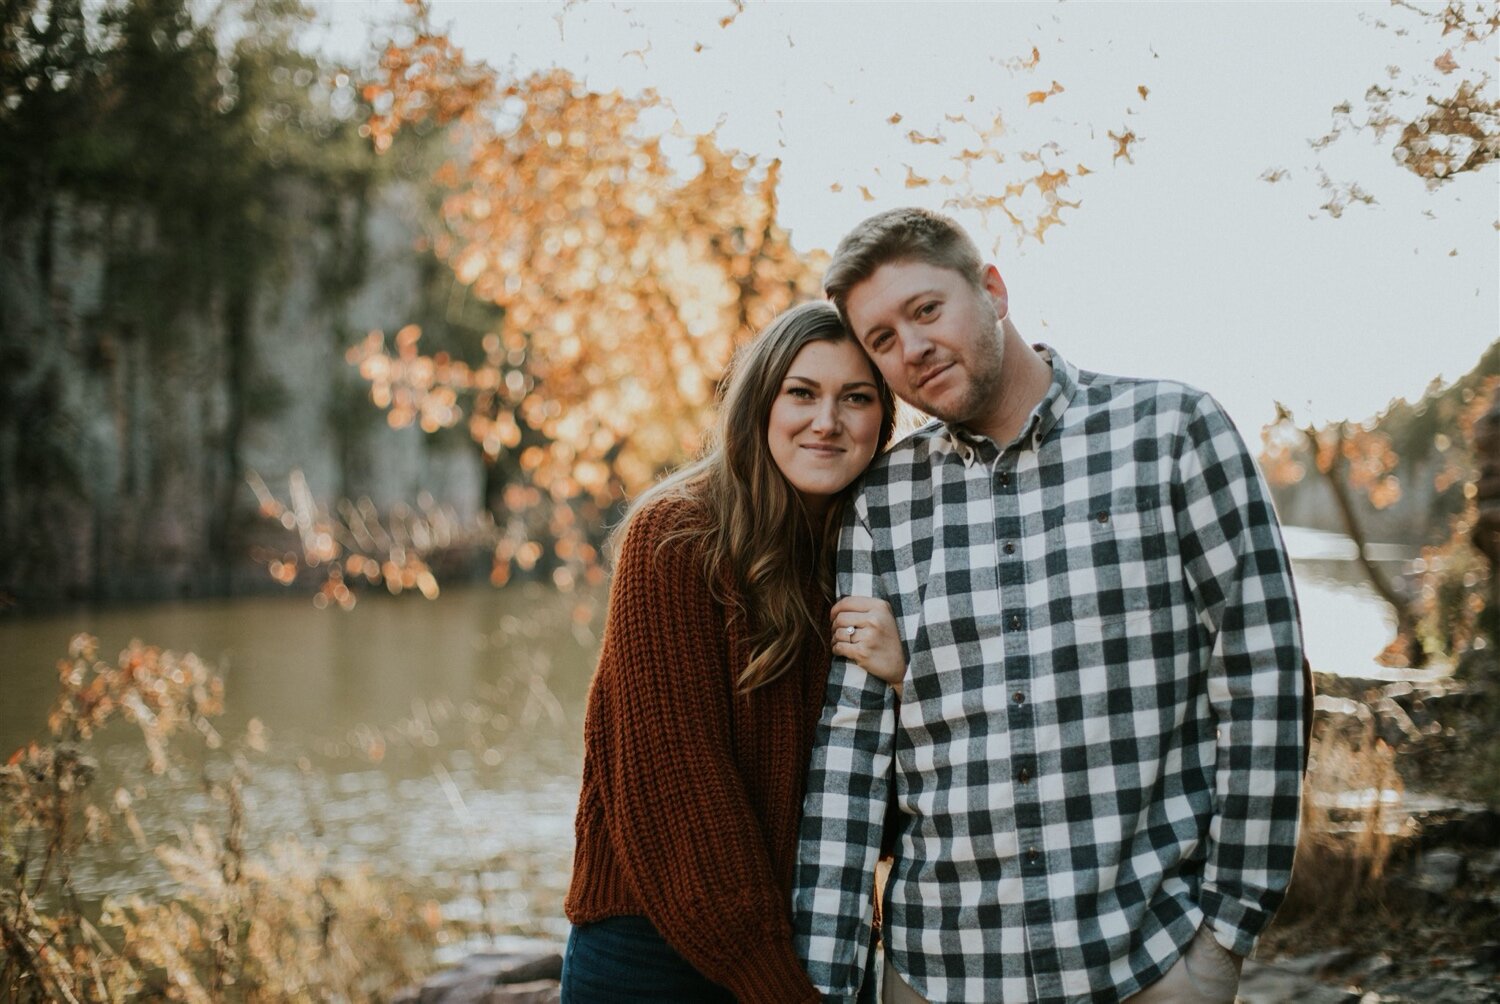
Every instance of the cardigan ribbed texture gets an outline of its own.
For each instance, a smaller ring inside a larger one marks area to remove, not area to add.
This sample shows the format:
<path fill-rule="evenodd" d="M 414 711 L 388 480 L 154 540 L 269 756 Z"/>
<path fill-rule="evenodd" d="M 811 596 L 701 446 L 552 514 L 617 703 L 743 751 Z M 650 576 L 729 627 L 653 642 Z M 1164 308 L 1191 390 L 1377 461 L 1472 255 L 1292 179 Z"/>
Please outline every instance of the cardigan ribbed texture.
<path fill-rule="evenodd" d="M 734 681 L 751 657 L 746 625 L 710 594 L 699 545 L 681 540 L 660 546 L 665 534 L 700 516 L 690 501 L 663 498 L 636 515 L 618 554 L 600 660 L 591 684 L 585 721 L 585 761 L 577 818 L 574 869 L 564 911 L 574 925 L 622 915 L 645 916 L 687 962 L 746 1002 L 815 1002 L 820 1000 L 792 947 L 790 918 L 791 885 L 810 744 L 827 685 L 828 650 L 808 651 L 795 669 L 748 695 L 736 695 Z M 813 612 L 826 617 L 827 603 L 819 598 Z"/>

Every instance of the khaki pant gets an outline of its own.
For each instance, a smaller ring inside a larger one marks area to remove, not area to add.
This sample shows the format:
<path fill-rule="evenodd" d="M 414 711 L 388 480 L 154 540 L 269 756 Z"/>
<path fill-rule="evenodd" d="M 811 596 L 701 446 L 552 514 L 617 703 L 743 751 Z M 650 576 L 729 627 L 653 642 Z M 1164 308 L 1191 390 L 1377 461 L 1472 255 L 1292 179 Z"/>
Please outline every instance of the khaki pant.
<path fill-rule="evenodd" d="M 1127 999 L 1126 1004 L 1233 1004 L 1237 993 L 1243 960 L 1221 947 L 1205 922 L 1176 962 L 1161 979 Z"/>
<path fill-rule="evenodd" d="M 1238 988 L 1242 960 L 1232 955 L 1217 942 L 1206 924 L 1199 930 L 1184 952 L 1162 978 L 1128 999 L 1126 1004 L 1233 1004 Z M 881 997 L 882 1004 L 928 1004 L 904 979 L 887 958 L 884 964 Z"/>
<path fill-rule="evenodd" d="M 926 999 L 917 993 L 903 978 L 887 958 L 884 963 L 882 981 L 881 1000 L 882 1004 L 927 1004 Z"/>

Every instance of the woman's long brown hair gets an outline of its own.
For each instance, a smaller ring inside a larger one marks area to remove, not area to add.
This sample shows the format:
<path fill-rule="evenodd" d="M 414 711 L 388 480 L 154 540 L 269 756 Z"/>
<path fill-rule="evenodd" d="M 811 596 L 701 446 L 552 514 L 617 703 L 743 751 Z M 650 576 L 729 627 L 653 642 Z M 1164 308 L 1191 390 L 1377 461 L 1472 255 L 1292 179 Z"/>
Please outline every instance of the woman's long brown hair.
<path fill-rule="evenodd" d="M 655 500 L 671 497 L 696 501 L 704 519 L 684 526 L 664 542 L 688 539 L 702 545 L 707 581 L 716 598 L 732 608 L 731 615 L 747 618 L 752 657 L 736 682 L 742 694 L 772 682 L 792 668 L 807 645 L 826 645 L 829 626 L 814 616 L 805 588 L 810 575 L 827 598 L 832 596 L 832 553 L 846 488 L 817 523 L 771 458 L 767 434 L 770 412 L 789 367 L 802 348 L 814 341 L 854 341 L 831 304 L 816 300 L 785 311 L 739 351 L 731 363 L 720 414 L 703 455 L 636 498 L 613 537 L 621 541 L 637 513 Z M 895 399 L 874 365 L 870 366 L 882 411 L 877 453 L 888 445 L 895 423 Z M 723 577 L 727 574 L 737 588 L 737 596 L 724 596 Z"/>

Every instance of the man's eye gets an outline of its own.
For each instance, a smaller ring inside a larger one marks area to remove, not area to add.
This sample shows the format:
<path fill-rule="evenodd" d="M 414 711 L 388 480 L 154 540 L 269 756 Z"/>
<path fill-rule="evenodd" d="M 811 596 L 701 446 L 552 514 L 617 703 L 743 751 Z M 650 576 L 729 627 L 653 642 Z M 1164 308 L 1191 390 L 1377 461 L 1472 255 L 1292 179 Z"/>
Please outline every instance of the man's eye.
<path fill-rule="evenodd" d="M 872 350 L 880 350 L 888 345 L 892 336 L 889 332 L 883 332 L 870 339 L 869 346 Z"/>
<path fill-rule="evenodd" d="M 937 302 L 930 302 L 920 306 L 916 313 L 918 317 L 927 317 L 935 314 L 939 305 Z"/>

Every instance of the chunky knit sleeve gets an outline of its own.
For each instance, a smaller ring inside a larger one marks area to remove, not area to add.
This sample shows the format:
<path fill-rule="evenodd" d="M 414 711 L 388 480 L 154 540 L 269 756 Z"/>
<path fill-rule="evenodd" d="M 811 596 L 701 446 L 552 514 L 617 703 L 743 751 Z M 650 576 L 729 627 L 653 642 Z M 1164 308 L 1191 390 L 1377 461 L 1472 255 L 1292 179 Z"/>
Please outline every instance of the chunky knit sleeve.
<path fill-rule="evenodd" d="M 676 542 L 660 546 L 663 535 L 684 517 L 682 502 L 662 502 L 638 515 L 619 553 L 600 663 L 595 681 L 598 718 L 592 725 L 609 765 L 599 778 L 611 844 L 650 921 L 674 948 L 708 978 L 729 988 L 740 1001 L 791 1002 L 820 1000 L 792 948 L 789 905 L 774 878 L 767 847 L 731 752 L 733 698 L 725 637 L 725 611 L 710 593 L 695 547 Z"/>

